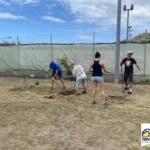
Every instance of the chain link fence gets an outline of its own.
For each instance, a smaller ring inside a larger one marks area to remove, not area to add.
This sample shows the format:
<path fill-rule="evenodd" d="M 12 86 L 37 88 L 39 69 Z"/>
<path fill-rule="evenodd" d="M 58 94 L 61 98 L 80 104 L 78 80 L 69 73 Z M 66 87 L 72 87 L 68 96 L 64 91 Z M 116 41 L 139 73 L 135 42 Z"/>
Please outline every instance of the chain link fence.
<path fill-rule="evenodd" d="M 10 37 L 0 38 L 0 76 L 25 76 L 33 74 L 37 77 L 45 78 L 45 70 L 48 70 L 50 61 L 54 61 L 58 62 L 58 60 L 63 58 L 67 58 L 68 64 L 74 63 L 79 64 L 83 66 L 86 72 L 89 64 L 94 59 L 94 55 L 97 50 L 102 54 L 102 59 L 105 63 L 107 68 L 113 73 L 115 66 L 114 67 L 115 61 L 115 53 L 116 47 L 115 43 L 102 43 L 97 39 L 95 37 L 95 33 L 84 36 L 85 34 L 81 35 L 77 35 L 71 36 L 68 34 L 61 34 L 32 36 L 16 37 Z M 127 51 L 132 50 L 134 53 L 133 57 L 135 58 L 141 68 L 145 72 L 142 74 L 138 71 L 136 67 L 134 67 L 134 78 L 136 82 L 148 82 L 150 79 L 150 60 L 148 56 L 150 56 L 150 44 L 144 43 L 143 44 L 139 43 L 129 43 L 121 44 L 120 55 L 120 59 L 125 58 Z M 113 81 L 115 75 L 111 74 L 112 75 L 105 75 L 106 81 Z M 67 76 L 64 68 L 63 67 L 64 76 Z M 89 77 L 91 75 L 88 73 Z M 121 80 L 121 74 L 120 77 Z"/>

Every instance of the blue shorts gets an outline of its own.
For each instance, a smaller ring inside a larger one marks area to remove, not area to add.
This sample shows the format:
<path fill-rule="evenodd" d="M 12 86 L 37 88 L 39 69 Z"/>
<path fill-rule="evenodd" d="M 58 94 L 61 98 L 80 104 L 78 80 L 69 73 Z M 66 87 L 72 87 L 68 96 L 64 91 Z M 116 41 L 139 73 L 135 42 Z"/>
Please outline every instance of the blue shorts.
<path fill-rule="evenodd" d="M 86 85 L 86 78 L 82 78 L 84 79 L 77 79 L 76 82 L 76 87 L 78 88 L 82 82 L 82 86 L 85 87 Z"/>
<path fill-rule="evenodd" d="M 92 77 L 92 81 L 95 82 L 99 82 L 100 83 L 104 82 L 104 77 L 102 76 L 94 76 L 96 77 Z"/>
<path fill-rule="evenodd" d="M 58 78 L 62 78 L 62 71 L 59 71 L 57 75 L 58 76 L 60 77 Z M 52 73 L 52 77 L 55 75 L 56 71 L 53 71 Z"/>

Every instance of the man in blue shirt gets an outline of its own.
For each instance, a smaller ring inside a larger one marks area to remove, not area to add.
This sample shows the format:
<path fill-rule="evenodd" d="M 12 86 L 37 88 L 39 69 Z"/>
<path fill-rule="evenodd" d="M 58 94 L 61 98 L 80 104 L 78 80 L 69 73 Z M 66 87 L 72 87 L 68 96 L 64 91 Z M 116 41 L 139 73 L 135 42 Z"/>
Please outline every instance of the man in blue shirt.
<path fill-rule="evenodd" d="M 62 69 L 58 63 L 52 61 L 49 66 L 50 67 L 48 71 L 48 72 L 52 70 L 51 69 L 53 70 L 52 75 L 52 88 L 53 90 L 54 81 L 57 76 L 59 76 L 59 78 L 63 85 L 63 89 L 65 89 L 64 82 L 64 80 L 62 78 Z"/>

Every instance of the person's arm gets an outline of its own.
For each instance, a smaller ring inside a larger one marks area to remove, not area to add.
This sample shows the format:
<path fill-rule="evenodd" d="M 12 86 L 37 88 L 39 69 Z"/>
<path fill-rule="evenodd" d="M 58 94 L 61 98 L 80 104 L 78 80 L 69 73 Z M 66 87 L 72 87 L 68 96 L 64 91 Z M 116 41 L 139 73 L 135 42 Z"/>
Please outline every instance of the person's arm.
<path fill-rule="evenodd" d="M 88 71 L 91 72 L 92 72 L 92 70 L 93 62 L 91 62 L 88 68 Z"/>
<path fill-rule="evenodd" d="M 84 66 L 81 66 L 83 71 L 86 70 L 82 67 Z"/>
<path fill-rule="evenodd" d="M 137 63 L 135 64 L 139 71 L 142 72 L 142 71 Z"/>
<path fill-rule="evenodd" d="M 121 60 L 120 65 L 121 67 L 123 64 L 123 60 Z"/>
<path fill-rule="evenodd" d="M 123 59 L 122 61 L 121 59 L 120 66 L 121 66 L 125 63 L 125 59 Z"/>
<path fill-rule="evenodd" d="M 75 67 L 72 72 L 73 74 L 74 80 L 76 83 L 76 74 Z"/>
<path fill-rule="evenodd" d="M 101 65 L 105 73 L 111 73 L 111 72 L 107 70 L 104 63 L 103 62 L 99 65 Z"/>
<path fill-rule="evenodd" d="M 142 72 L 142 71 L 137 63 L 135 59 L 133 59 L 133 64 L 135 64 L 139 71 Z"/>
<path fill-rule="evenodd" d="M 55 79 L 58 73 L 58 70 L 56 70 L 56 72 L 52 79 Z"/>
<path fill-rule="evenodd" d="M 74 77 L 74 81 L 76 82 L 76 78 L 77 79 L 75 75 Z"/>
<path fill-rule="evenodd" d="M 51 68 L 50 68 L 46 71 L 49 72 L 51 71 Z"/>

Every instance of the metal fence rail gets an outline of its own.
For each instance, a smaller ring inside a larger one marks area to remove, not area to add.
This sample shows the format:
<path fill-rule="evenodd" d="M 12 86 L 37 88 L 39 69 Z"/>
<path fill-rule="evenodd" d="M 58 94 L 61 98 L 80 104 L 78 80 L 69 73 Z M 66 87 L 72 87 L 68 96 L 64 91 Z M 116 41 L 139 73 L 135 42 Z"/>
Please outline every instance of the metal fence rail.
<path fill-rule="evenodd" d="M 16 76 L 15 71 L 18 76 L 23 76 L 31 73 L 35 73 L 37 77 L 45 77 L 45 76 L 42 70 L 48 70 L 50 61 L 57 61 L 62 58 L 67 58 L 68 64 L 74 62 L 77 64 L 81 64 L 84 68 L 87 73 L 88 64 L 94 59 L 94 55 L 97 50 L 102 54 L 102 59 L 105 63 L 108 69 L 112 72 L 114 72 L 115 57 L 116 45 L 112 43 L 100 43 L 95 37 L 95 32 L 91 36 L 91 43 L 89 43 L 85 40 L 83 41 L 81 40 L 74 42 L 75 41 L 74 37 L 67 37 L 71 35 L 64 34 L 40 36 L 16 37 L 9 37 L 2 40 L 0 37 L 1 46 L 0 47 L 0 76 Z M 150 74 L 150 61 L 148 56 L 150 56 L 150 44 L 145 42 L 144 44 L 136 43 L 128 43 L 120 45 L 120 58 L 126 57 L 126 52 L 131 49 L 134 53 L 133 57 L 136 59 L 139 65 L 144 72 L 142 75 L 135 67 L 134 71 L 135 77 L 135 81 L 148 81 Z M 106 75 L 106 79 L 113 81 L 115 75 Z M 65 70 L 63 67 L 64 73 L 65 75 Z"/>

